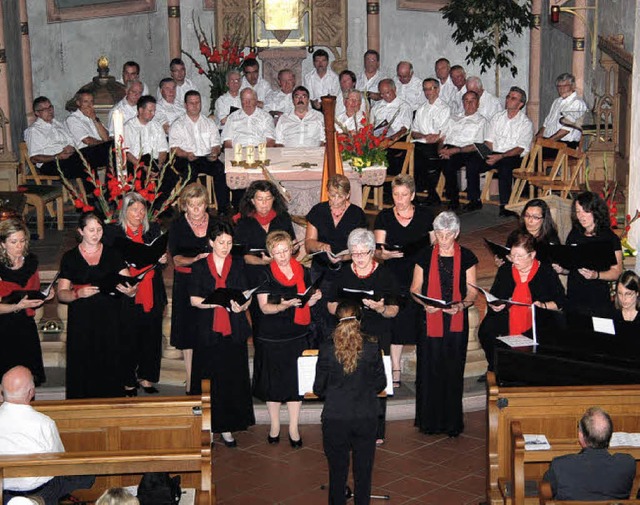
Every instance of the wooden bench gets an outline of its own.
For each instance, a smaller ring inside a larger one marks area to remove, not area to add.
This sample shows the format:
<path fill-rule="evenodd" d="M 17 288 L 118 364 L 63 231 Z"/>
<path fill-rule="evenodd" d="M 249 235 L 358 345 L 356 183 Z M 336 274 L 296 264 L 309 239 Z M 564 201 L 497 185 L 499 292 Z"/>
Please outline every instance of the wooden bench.
<path fill-rule="evenodd" d="M 203 381 L 202 397 L 159 397 L 71 400 L 34 402 L 32 407 L 52 418 L 56 422 L 66 453 L 37 454 L 0 457 L 0 493 L 3 479 L 13 477 L 59 475 L 97 475 L 96 483 L 91 490 L 74 492 L 81 499 L 95 500 L 105 489 L 138 484 L 144 471 L 180 473 L 182 488 L 196 488 L 196 505 L 215 505 L 215 489 L 212 476 L 211 441 L 211 409 L 209 381 Z"/>
<path fill-rule="evenodd" d="M 640 500 L 636 499 L 621 500 L 617 499 L 598 501 L 578 501 L 554 500 L 552 497 L 552 492 L 550 484 L 546 482 L 542 482 L 540 486 L 540 497 L 539 504 L 542 505 L 640 505 Z"/>
<path fill-rule="evenodd" d="M 548 466 L 548 462 L 557 455 L 578 452 L 577 435 L 578 422 L 588 407 L 600 406 L 613 417 L 615 431 L 640 432 L 640 385 L 608 386 L 534 387 L 498 387 L 494 373 L 488 373 L 487 378 L 488 395 L 487 400 L 487 480 L 486 485 L 487 501 L 493 505 L 524 503 L 524 478 L 541 478 Z M 524 464 L 518 463 L 516 471 L 512 451 L 512 421 L 518 421 L 521 433 L 545 434 L 552 445 L 552 450 L 545 455 L 535 455 L 533 451 L 528 451 L 526 457 L 530 459 L 523 471 L 522 486 L 506 497 L 506 483 L 513 485 L 513 477 Z M 526 503 L 538 503 L 538 498 L 528 497 Z M 544 458 L 544 461 L 532 461 L 536 458 Z"/>

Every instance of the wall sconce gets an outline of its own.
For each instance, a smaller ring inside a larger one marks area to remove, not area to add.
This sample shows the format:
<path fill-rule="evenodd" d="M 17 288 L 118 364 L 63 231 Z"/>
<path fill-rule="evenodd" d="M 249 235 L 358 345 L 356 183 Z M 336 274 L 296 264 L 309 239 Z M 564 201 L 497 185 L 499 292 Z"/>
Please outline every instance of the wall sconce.
<path fill-rule="evenodd" d="M 313 52 L 312 27 L 312 0 L 250 0 L 250 41 L 252 48 L 304 47 L 309 47 L 309 52 Z"/>
<path fill-rule="evenodd" d="M 560 20 L 560 12 L 566 12 L 580 19 L 589 32 L 591 41 L 591 50 L 592 68 L 596 69 L 596 61 L 598 37 L 598 0 L 594 0 L 594 5 L 582 7 L 566 7 L 555 4 L 550 7 L 550 22 L 553 24 L 557 24 Z M 586 12 L 584 14 L 579 11 L 588 11 L 593 9 L 594 13 L 593 28 L 589 25 Z M 576 39 L 574 39 L 574 47 L 576 44 Z"/>

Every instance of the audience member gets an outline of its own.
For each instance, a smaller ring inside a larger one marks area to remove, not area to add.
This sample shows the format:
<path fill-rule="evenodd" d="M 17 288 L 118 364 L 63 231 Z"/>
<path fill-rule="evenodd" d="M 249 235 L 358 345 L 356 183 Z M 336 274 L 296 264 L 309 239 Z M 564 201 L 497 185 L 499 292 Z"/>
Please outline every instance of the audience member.
<path fill-rule="evenodd" d="M 451 66 L 450 75 L 451 82 L 454 86 L 454 91 L 449 101 L 452 116 L 464 114 L 463 99 L 464 96 L 467 91 L 466 82 L 466 73 L 462 66 L 458 65 Z"/>
<path fill-rule="evenodd" d="M 75 99 L 77 110 L 67 117 L 65 123 L 75 143 L 76 148 L 81 149 L 93 145 L 104 143 L 109 140 L 109 133 L 96 113 L 94 105 L 94 97 L 91 91 L 81 90 L 76 94 Z"/>
<path fill-rule="evenodd" d="M 176 119 L 185 114 L 184 104 L 176 100 L 176 82 L 171 78 L 166 78 L 161 80 L 159 85 L 161 97 L 157 100 L 156 107 L 155 121 L 161 125 L 166 135 L 168 135 L 170 127 Z"/>
<path fill-rule="evenodd" d="M 55 423 L 52 419 L 32 408 L 30 403 L 36 392 L 32 374 L 26 367 L 16 366 L 5 373 L 2 378 L 2 386 L 4 402 L 0 407 L 0 455 L 14 455 L 40 453 L 57 453 L 65 451 Z M 54 477 L 5 478 L 3 484 L 4 489 L 3 498 L 5 504 L 15 496 L 30 496 L 43 498 L 46 505 L 57 505 L 59 499 L 78 489 L 86 489 L 91 487 L 95 481 L 95 476 L 58 476 Z"/>
<path fill-rule="evenodd" d="M 321 109 L 321 97 L 327 95 L 338 96 L 340 89 L 340 85 L 337 74 L 329 68 L 329 57 L 327 52 L 323 49 L 317 49 L 313 54 L 313 61 L 314 69 L 305 75 L 303 84 L 309 91 L 310 95 L 310 99 L 314 108 Z"/>
<path fill-rule="evenodd" d="M 543 478 L 551 484 L 554 500 L 572 500 L 595 501 L 615 499 L 628 499 L 636 472 L 636 461 L 631 455 L 622 453 L 610 454 L 608 449 L 613 430 L 613 423 L 610 416 L 601 408 L 591 407 L 585 413 L 578 424 L 578 441 L 582 449 L 579 453 L 555 457 Z"/>
<path fill-rule="evenodd" d="M 478 112 L 485 117 L 486 121 L 490 121 L 495 115 L 503 110 L 503 108 L 498 98 L 483 88 L 483 84 L 480 78 L 475 76 L 470 76 L 466 82 L 466 87 L 468 91 L 474 91 L 479 97 L 479 103 Z"/>
<path fill-rule="evenodd" d="M 407 61 L 400 61 L 396 68 L 396 75 L 394 78 L 398 97 L 408 103 L 412 110 L 415 111 L 426 101 L 423 89 L 423 83 L 421 79 L 414 75 L 413 64 Z"/>
<path fill-rule="evenodd" d="M 138 63 L 134 61 L 128 61 L 123 64 L 122 71 L 122 77 L 117 79 L 117 82 L 127 87 L 130 82 L 136 81 L 140 81 L 143 85 L 143 95 L 149 95 L 149 90 L 147 85 L 140 80 L 140 67 Z"/>
<path fill-rule="evenodd" d="M 186 93 L 192 90 L 197 90 L 197 88 L 190 79 L 186 77 L 186 68 L 183 60 L 179 58 L 173 58 L 170 63 L 170 73 L 176 84 L 176 102 L 180 104 L 185 103 Z M 159 89 L 156 94 L 158 97 L 162 96 Z"/>
<path fill-rule="evenodd" d="M 422 87 L 426 102 L 416 112 L 413 122 L 411 135 L 415 143 L 415 151 L 414 170 L 416 186 L 419 191 L 427 188 L 428 194 L 426 203 L 430 205 L 436 205 L 440 204 L 440 198 L 436 190 L 442 167 L 442 161 L 438 155 L 439 140 L 444 127 L 450 116 L 450 109 L 447 103 L 439 97 L 440 90 L 439 81 L 433 78 L 423 80 Z"/>
<path fill-rule="evenodd" d="M 335 116 L 336 118 L 345 112 L 345 101 L 350 92 L 356 89 L 356 78 L 355 73 L 350 70 L 343 70 L 339 75 L 340 93 L 337 97 L 336 102 Z M 366 107 L 363 100 L 361 100 L 361 110 L 364 111 Z"/>
<path fill-rule="evenodd" d="M 296 81 L 294 73 L 288 69 L 279 70 L 278 77 L 278 81 L 280 89 L 272 91 L 267 95 L 264 108 L 277 122 L 279 117 L 287 113 L 292 112 L 294 108 L 292 95 Z"/>
<path fill-rule="evenodd" d="M 249 88 L 256 92 L 258 103 L 257 101 L 257 106 L 261 108 L 264 106 L 264 102 L 267 96 L 272 90 L 270 84 L 259 75 L 259 64 L 257 60 L 253 58 L 249 58 L 244 60 L 242 67 L 244 77 L 240 89 Z"/>
<path fill-rule="evenodd" d="M 354 131 L 362 127 L 362 121 L 365 116 L 362 110 L 362 105 L 363 101 L 361 92 L 354 89 L 347 93 L 343 101 L 343 107 L 344 111 L 340 114 L 336 114 L 337 131 L 341 133 L 345 131 Z"/>
<path fill-rule="evenodd" d="M 138 101 L 142 95 L 143 87 L 142 83 L 138 81 L 130 81 L 127 86 L 127 90 L 124 98 L 119 102 L 110 110 L 108 120 L 108 128 L 110 136 L 114 135 L 113 113 L 117 110 L 121 111 L 123 113 L 124 123 L 137 116 L 137 105 Z M 114 140 L 118 143 L 118 138 Z"/>
<path fill-rule="evenodd" d="M 310 108 L 309 103 L 309 93 L 307 89 L 302 86 L 298 86 L 293 92 L 292 98 L 294 105 L 294 111 L 288 113 L 282 116 L 279 120 L 275 130 L 275 143 L 276 147 L 316 147 L 323 146 L 325 142 L 324 118 L 322 113 Z"/>
<path fill-rule="evenodd" d="M 241 109 L 229 115 L 222 132 L 222 138 L 225 148 L 230 148 L 237 144 L 244 146 L 256 146 L 262 143 L 266 143 L 269 148 L 275 146 L 275 132 L 273 120 L 269 114 L 262 109 L 257 107 L 257 96 L 255 91 L 249 88 L 246 88 L 241 91 Z"/>
<path fill-rule="evenodd" d="M 241 108 L 240 94 L 242 75 L 240 71 L 236 70 L 229 70 L 226 75 L 226 80 L 228 91 L 222 95 L 216 100 L 214 108 L 214 119 L 220 130 L 225 124 L 229 114 Z"/>
<path fill-rule="evenodd" d="M 369 49 L 364 54 L 364 66 L 363 71 L 357 76 L 357 86 L 360 91 L 366 94 L 366 97 L 371 101 L 377 101 L 381 99 L 379 88 L 380 82 L 384 77 L 379 70 L 380 66 L 380 56 L 377 50 Z"/>
<path fill-rule="evenodd" d="M 450 72 L 451 68 L 449 60 L 445 58 L 439 58 L 435 64 L 435 72 L 440 84 L 440 98 L 451 107 L 451 103 L 457 90 L 450 77 Z"/>
<path fill-rule="evenodd" d="M 134 170 L 141 162 L 149 166 L 153 162 L 160 167 L 165 163 L 169 149 L 166 136 L 161 124 L 154 120 L 156 109 L 156 99 L 149 94 L 139 99 L 137 105 L 137 115 L 125 123 L 124 128 L 127 161 Z"/>

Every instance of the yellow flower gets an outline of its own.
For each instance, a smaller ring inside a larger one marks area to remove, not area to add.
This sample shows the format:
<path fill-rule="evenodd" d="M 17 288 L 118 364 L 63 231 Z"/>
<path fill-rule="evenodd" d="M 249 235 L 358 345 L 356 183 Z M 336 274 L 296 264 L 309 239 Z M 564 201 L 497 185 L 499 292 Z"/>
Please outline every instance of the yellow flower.
<path fill-rule="evenodd" d="M 354 157 L 353 159 L 352 157 L 351 163 L 353 167 L 360 168 L 364 166 L 364 162 L 363 162 L 362 158 L 358 157 Z"/>

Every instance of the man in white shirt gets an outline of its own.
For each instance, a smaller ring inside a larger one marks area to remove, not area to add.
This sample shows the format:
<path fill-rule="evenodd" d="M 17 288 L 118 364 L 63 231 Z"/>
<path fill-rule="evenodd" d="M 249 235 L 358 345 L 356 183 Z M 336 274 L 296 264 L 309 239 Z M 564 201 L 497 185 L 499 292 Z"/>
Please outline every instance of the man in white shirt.
<path fill-rule="evenodd" d="M 250 88 L 255 91 L 258 98 L 257 106 L 261 108 L 264 106 L 264 102 L 267 96 L 272 90 L 271 85 L 259 75 L 259 62 L 254 58 L 249 58 L 244 60 L 242 67 L 244 76 L 240 89 Z"/>
<path fill-rule="evenodd" d="M 453 94 L 449 102 L 452 116 L 465 114 L 465 110 L 463 106 L 463 95 L 467 92 L 466 81 L 466 73 L 462 66 L 458 65 L 454 65 L 450 71 L 450 78 L 455 89 Z"/>
<path fill-rule="evenodd" d="M 549 112 L 544 121 L 543 125 L 537 133 L 535 138 L 544 138 L 565 143 L 568 147 L 575 149 L 578 147 L 582 133 L 579 129 L 572 127 L 571 124 L 579 124 L 587 109 L 585 102 L 578 96 L 575 90 L 575 78 L 572 74 L 564 73 L 558 76 L 556 80 L 556 88 L 559 96 L 553 103 Z M 555 157 L 556 151 L 546 148 L 543 152 L 545 158 Z"/>
<path fill-rule="evenodd" d="M 220 129 L 223 127 L 229 114 L 234 111 L 240 109 L 241 105 L 240 100 L 240 93 L 242 78 L 241 73 L 237 70 L 229 70 L 226 75 L 226 81 L 229 91 L 222 95 L 216 100 L 214 108 L 214 119 Z"/>
<path fill-rule="evenodd" d="M 407 102 L 414 112 L 426 101 L 423 89 L 423 83 L 421 79 L 414 75 L 413 65 L 407 61 L 400 61 L 396 68 L 396 76 L 394 80 L 396 87 L 398 97 Z"/>
<path fill-rule="evenodd" d="M 7 371 L 2 378 L 2 386 L 4 402 L 0 407 L 0 455 L 15 455 L 45 453 L 56 453 L 65 451 L 55 423 L 51 418 L 38 412 L 29 405 L 35 394 L 35 388 L 31 372 L 25 366 L 16 366 Z M 38 497 L 44 501 L 46 505 L 57 505 L 59 499 L 78 489 L 90 489 L 95 481 L 95 476 L 69 476 L 45 477 L 6 478 L 3 483 L 4 488 L 3 503 L 7 503 L 12 498 L 18 496 L 29 496 Z"/>
<path fill-rule="evenodd" d="M 143 85 L 138 81 L 133 81 L 128 83 L 125 97 L 120 101 L 110 110 L 108 120 L 108 128 L 110 136 L 114 135 L 113 113 L 117 110 L 122 111 L 125 123 L 136 116 L 137 112 L 137 105 L 138 101 L 142 95 L 143 89 Z"/>
<path fill-rule="evenodd" d="M 194 90 L 189 90 L 185 96 L 185 104 L 186 114 L 177 119 L 172 125 L 169 132 L 169 147 L 175 155 L 174 166 L 179 173 L 186 175 L 188 168 L 191 168 L 191 181 L 195 180 L 198 174 L 204 173 L 213 177 L 215 192 L 219 214 L 227 213 L 229 204 L 229 189 L 227 185 L 223 165 L 218 158 L 221 151 L 221 143 L 217 125 L 210 119 L 201 114 L 202 105 L 200 93 Z M 177 182 L 177 177 L 171 177 L 167 184 L 170 189 L 174 187 Z M 165 179 L 174 172 L 168 169 L 165 173 Z"/>
<path fill-rule="evenodd" d="M 179 117 L 185 114 L 184 103 L 177 100 L 176 83 L 172 78 L 165 78 L 160 81 L 159 87 L 161 95 L 156 104 L 156 113 L 154 119 L 157 122 L 163 127 L 165 134 L 168 134 L 171 124 Z"/>
<path fill-rule="evenodd" d="M 364 68 L 357 78 L 357 89 L 366 94 L 370 101 L 376 101 L 380 100 L 379 85 L 380 81 L 385 78 L 379 70 L 380 64 L 380 56 L 377 50 L 369 49 L 364 53 Z"/>
<path fill-rule="evenodd" d="M 466 167 L 467 189 L 469 199 L 475 198 L 479 200 L 480 193 L 479 182 L 479 174 L 495 167 L 498 172 L 500 207 L 499 215 L 503 217 L 519 217 L 516 213 L 505 209 L 505 205 L 508 204 L 511 194 L 513 170 L 521 165 L 522 157 L 529 152 L 533 136 L 533 127 L 532 123 L 525 113 L 523 108 L 526 104 L 526 92 L 518 87 L 512 86 L 505 100 L 506 110 L 499 112 L 489 121 L 485 137 L 485 144 L 492 151 L 481 164 L 472 163 Z"/>
<path fill-rule="evenodd" d="M 336 105 L 335 114 L 336 118 L 345 113 L 345 101 L 350 92 L 356 88 L 356 77 L 355 73 L 347 69 L 340 72 L 339 77 L 340 92 L 336 99 Z M 366 109 L 363 102 L 362 104 L 362 110 Z M 362 102 L 362 96 L 360 93 L 361 100 Z"/>
<path fill-rule="evenodd" d="M 75 97 L 75 102 L 78 109 L 66 118 L 65 123 L 78 149 L 107 142 L 109 139 L 109 134 L 107 129 L 100 120 L 95 111 L 93 94 L 89 91 L 79 91 Z"/>
<path fill-rule="evenodd" d="M 124 63 L 122 70 L 122 77 L 116 81 L 126 87 L 130 82 L 139 81 L 140 67 L 138 63 L 134 61 L 128 61 Z M 143 95 L 148 95 L 149 91 L 147 85 L 143 82 Z"/>
<path fill-rule="evenodd" d="M 444 171 L 446 184 L 445 193 L 450 202 L 449 209 L 456 211 L 459 207 L 459 191 L 457 177 L 457 170 L 464 165 L 469 171 L 469 166 L 474 163 L 479 164 L 483 162 L 476 149 L 475 144 L 484 142 L 487 124 L 486 118 L 478 113 L 479 98 L 475 92 L 469 91 L 463 96 L 463 102 L 465 114 L 461 116 L 451 116 L 443 128 L 440 144 L 439 156 L 446 161 Z M 474 195 L 469 196 L 470 201 L 464 208 L 468 211 L 476 210 L 482 207 L 477 194 L 477 199 L 473 200 Z"/>
<path fill-rule="evenodd" d="M 440 84 L 439 98 L 449 105 L 451 108 L 451 103 L 457 90 L 450 77 L 451 66 L 449 60 L 445 58 L 439 58 L 435 64 L 435 72 Z"/>
<path fill-rule="evenodd" d="M 321 109 L 321 97 L 327 95 L 339 96 L 340 88 L 340 83 L 337 75 L 333 70 L 329 69 L 329 60 L 328 53 L 323 49 L 318 49 L 313 54 L 313 61 L 314 69 L 305 75 L 303 84 L 309 90 L 312 106 L 317 109 Z"/>
<path fill-rule="evenodd" d="M 373 107 L 371 111 L 372 121 L 376 129 L 386 122 L 387 131 L 385 141 L 387 147 L 405 136 L 411 126 L 412 118 L 412 112 L 410 106 L 396 95 L 396 91 L 395 84 L 392 79 L 383 79 L 379 85 L 379 91 L 381 98 Z M 388 175 L 397 175 L 401 170 L 406 151 L 389 148 L 387 150 L 387 157 L 389 162 Z"/>
<path fill-rule="evenodd" d="M 274 119 L 276 123 L 281 116 L 294 110 L 292 95 L 296 81 L 294 73 L 288 69 L 281 69 L 278 74 L 278 82 L 281 89 L 272 91 L 268 94 L 265 103 L 264 110 L 268 112 Z"/>
<path fill-rule="evenodd" d="M 438 97 L 440 87 L 438 79 L 428 78 L 423 81 L 423 91 L 426 101 L 416 112 L 413 122 L 411 135 L 415 144 L 415 173 L 416 189 L 421 190 L 425 187 L 428 191 L 428 197 L 425 203 L 429 205 L 434 204 L 440 204 L 440 199 L 436 189 L 439 179 L 443 163 L 438 154 L 439 142 L 442 131 L 450 116 L 450 110 L 448 104 Z"/>
<path fill-rule="evenodd" d="M 149 95 L 145 95 L 137 102 L 137 116 L 126 122 L 124 126 L 125 145 L 127 146 L 127 162 L 134 171 L 140 162 L 148 166 L 153 162 L 160 168 L 165 163 L 169 149 L 165 133 L 160 123 L 154 120 L 156 109 L 156 99 Z"/>
<path fill-rule="evenodd" d="M 233 113 L 229 116 L 222 133 L 222 139 L 225 148 L 232 148 L 235 144 L 239 144 L 243 146 L 256 146 L 262 143 L 266 143 L 268 147 L 275 147 L 275 131 L 272 118 L 267 112 L 257 107 L 257 95 L 251 88 L 246 88 L 241 91 L 241 109 Z"/>
<path fill-rule="evenodd" d="M 486 118 L 488 122 L 493 118 L 495 114 L 502 111 L 503 107 L 498 98 L 483 88 L 483 84 L 480 78 L 475 76 L 472 76 L 467 79 L 466 84 L 467 90 L 476 92 L 480 98 L 478 112 Z"/>
<path fill-rule="evenodd" d="M 177 103 L 184 103 L 186 93 L 191 90 L 197 90 L 197 88 L 190 79 L 186 77 L 186 68 L 183 60 L 179 58 L 173 58 L 170 63 L 170 72 L 171 76 L 176 83 L 176 99 Z M 158 100 L 161 96 L 160 88 L 158 88 L 156 93 L 156 97 Z"/>
<path fill-rule="evenodd" d="M 276 135 L 275 140 L 276 147 L 315 147 L 324 146 L 325 140 L 324 117 L 321 113 L 309 107 L 309 91 L 301 85 L 294 89 L 293 94 L 294 111 L 283 115 L 278 122 L 275 132 Z"/>
<path fill-rule="evenodd" d="M 336 114 L 336 131 L 339 133 L 347 133 L 343 130 L 352 131 L 362 128 L 362 119 L 365 117 L 361 107 L 363 100 L 362 95 L 360 91 L 352 89 L 347 94 L 343 102 L 344 113 Z"/>

